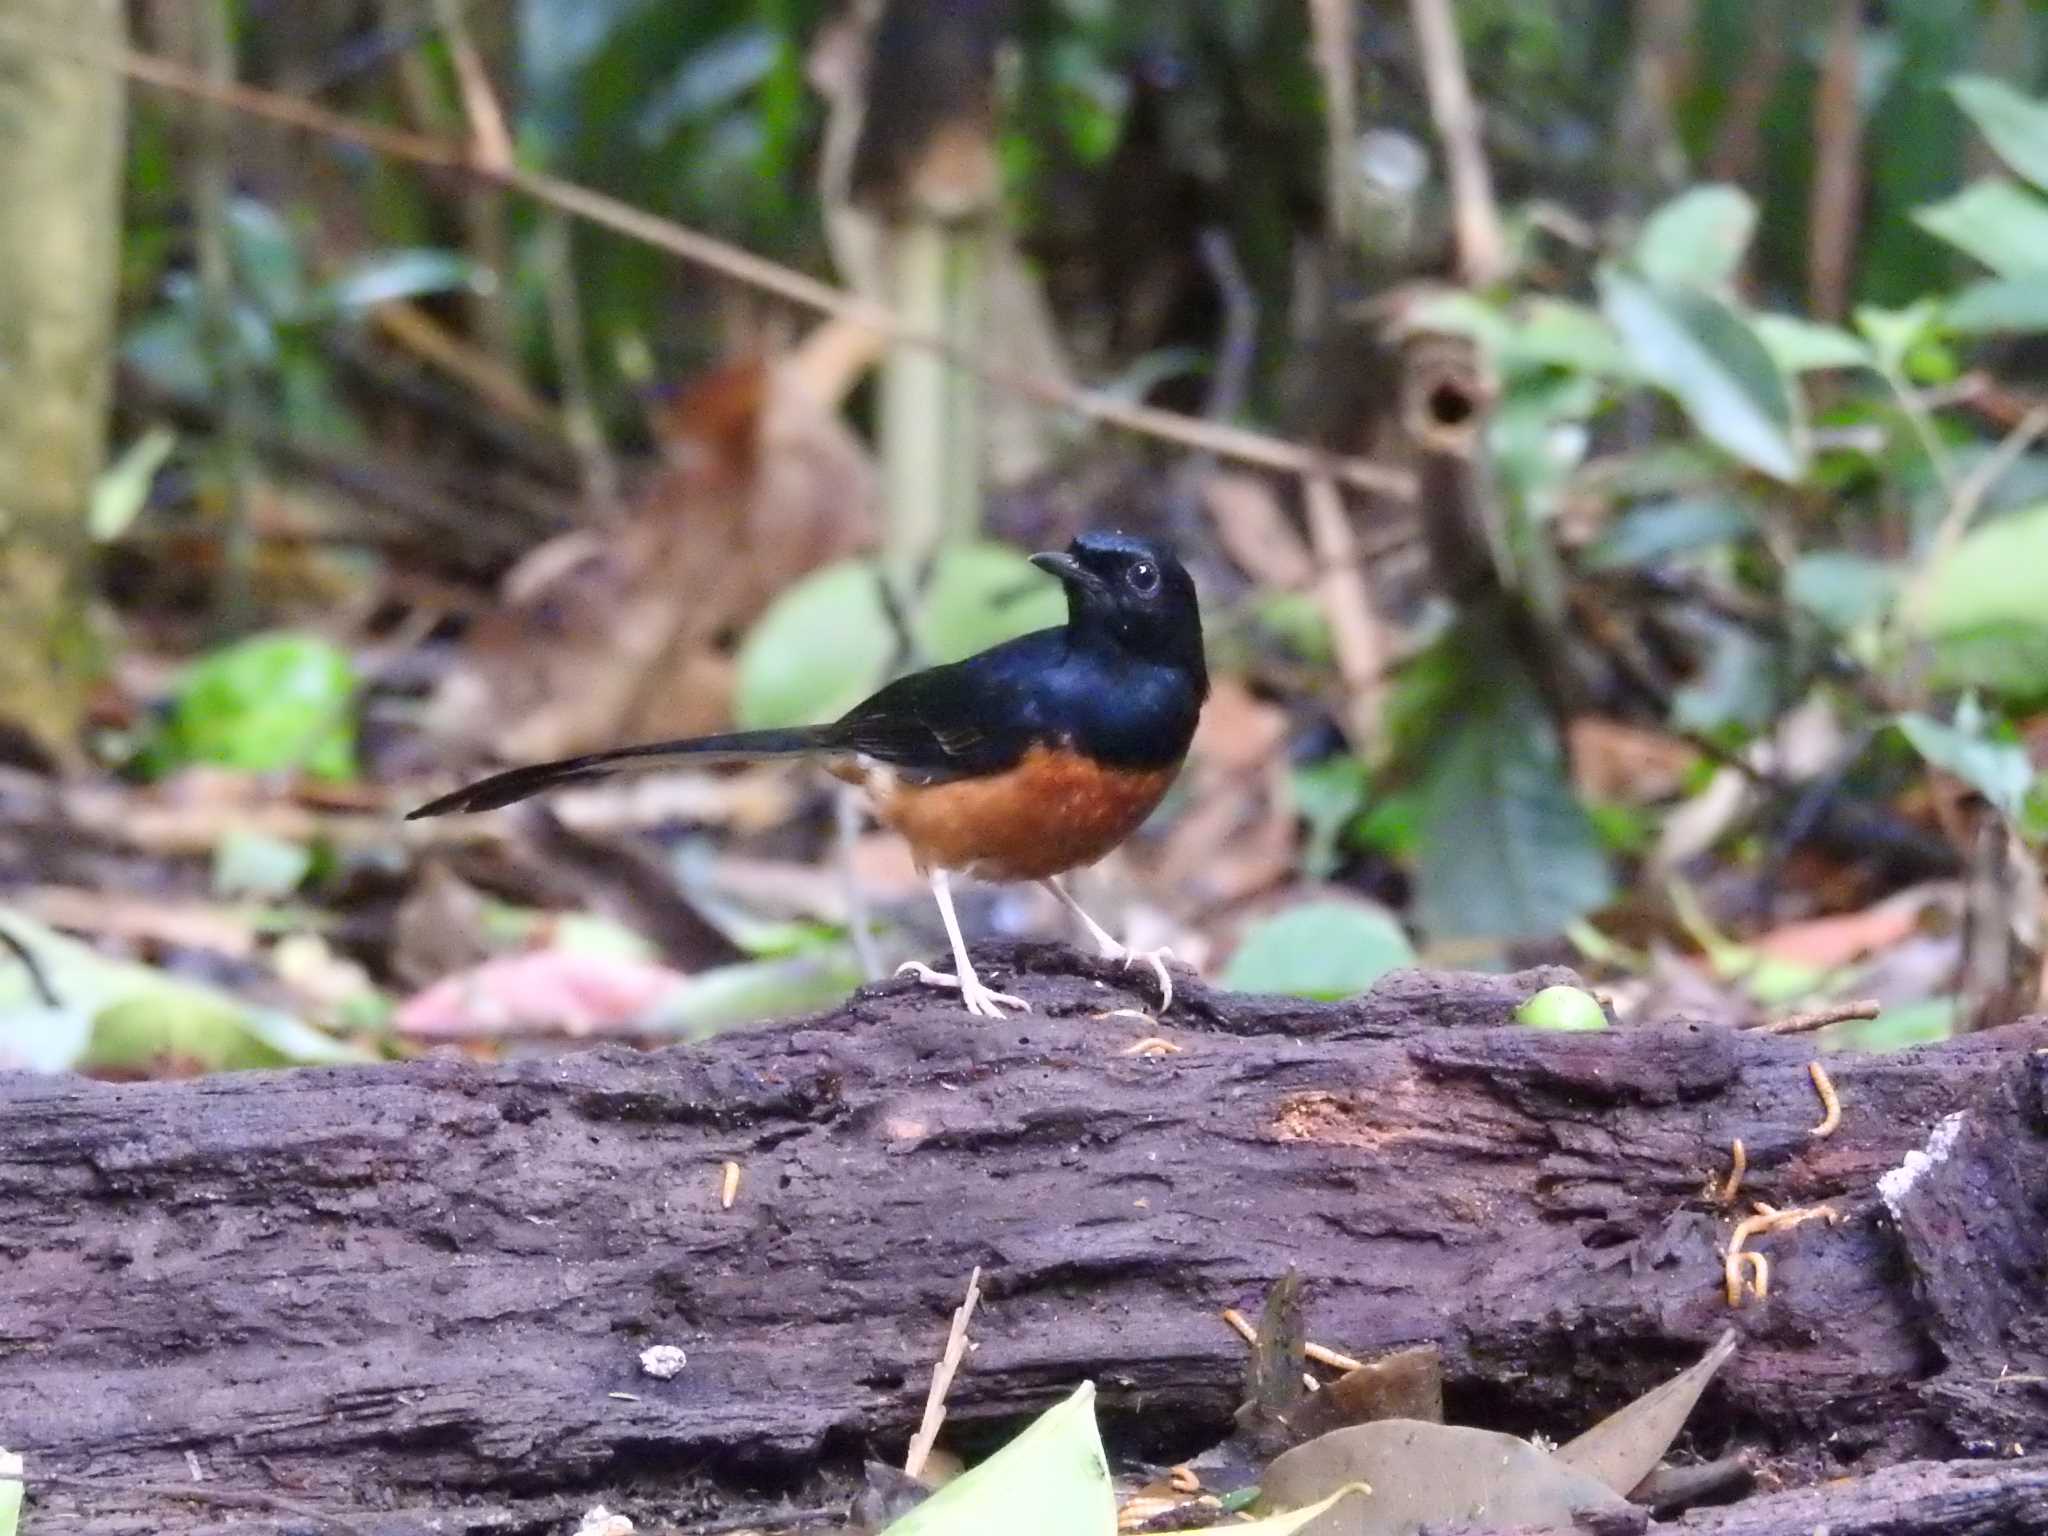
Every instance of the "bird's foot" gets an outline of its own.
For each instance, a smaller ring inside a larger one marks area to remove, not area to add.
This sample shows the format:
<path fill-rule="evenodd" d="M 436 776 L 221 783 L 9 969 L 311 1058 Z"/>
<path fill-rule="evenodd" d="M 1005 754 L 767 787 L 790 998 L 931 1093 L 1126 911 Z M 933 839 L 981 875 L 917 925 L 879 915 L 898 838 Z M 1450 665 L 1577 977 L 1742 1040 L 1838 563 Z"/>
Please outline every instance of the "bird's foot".
<path fill-rule="evenodd" d="M 1173 983 L 1165 961 L 1177 958 L 1169 948 L 1163 947 L 1152 950 L 1135 950 L 1112 939 L 1101 944 L 1101 954 L 1104 959 L 1121 962 L 1126 968 L 1139 964 L 1149 965 L 1159 982 L 1161 994 L 1159 1011 L 1162 1015 L 1170 1008 L 1174 993 Z"/>
<path fill-rule="evenodd" d="M 913 976 L 921 984 L 961 991 L 963 1004 L 971 1014 L 992 1019 L 1004 1019 L 1002 1005 L 1028 1012 L 1031 1005 L 1025 1000 L 1015 996 L 994 991 L 984 986 L 970 969 L 959 975 L 940 972 L 920 962 L 909 961 L 898 967 L 896 974 Z"/>

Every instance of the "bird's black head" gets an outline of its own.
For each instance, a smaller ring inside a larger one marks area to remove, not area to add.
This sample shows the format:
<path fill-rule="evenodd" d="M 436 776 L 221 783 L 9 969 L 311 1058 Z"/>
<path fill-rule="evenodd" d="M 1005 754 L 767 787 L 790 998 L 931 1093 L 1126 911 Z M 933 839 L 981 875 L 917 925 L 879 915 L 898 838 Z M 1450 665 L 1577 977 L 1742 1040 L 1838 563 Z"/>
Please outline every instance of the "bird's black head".
<path fill-rule="evenodd" d="M 1069 629 L 1083 639 L 1102 639 L 1141 659 L 1183 668 L 1205 695 L 1207 682 L 1198 600 L 1192 580 L 1178 559 L 1150 542 L 1114 531 L 1083 534 L 1064 552 L 1033 555 L 1031 562 L 1058 577 L 1068 591 Z"/>

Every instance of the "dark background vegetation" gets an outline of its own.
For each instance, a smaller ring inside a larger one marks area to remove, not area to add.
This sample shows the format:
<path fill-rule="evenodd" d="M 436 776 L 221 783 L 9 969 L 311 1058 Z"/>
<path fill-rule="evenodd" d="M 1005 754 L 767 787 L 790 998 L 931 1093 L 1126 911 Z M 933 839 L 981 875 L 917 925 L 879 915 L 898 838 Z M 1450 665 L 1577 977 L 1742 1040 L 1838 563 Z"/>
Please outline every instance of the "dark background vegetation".
<path fill-rule="evenodd" d="M 2020 0 L 1335 3 L 1301 0 L 860 4 L 638 0 L 0 0 L 0 720 L 0 926 L 42 966 L 0 965 L 0 1056 L 130 1073 L 381 1055 L 447 1036 L 493 1051 L 567 1030 L 667 1039 L 815 1006 L 938 938 L 907 861 L 801 774 L 682 775 L 488 820 L 400 828 L 398 812 L 489 762 L 832 711 L 902 667 L 961 653 L 1059 613 L 1020 556 L 1105 524 L 1171 539 L 1202 583 L 1218 692 L 1183 786 L 1090 892 L 1112 925 L 1242 987 L 1344 996 L 1394 964 L 1572 961 L 1630 1018 L 1678 1009 L 1727 1019 L 1868 998 L 1828 1039 L 1890 1047 L 2016 1016 L 2038 1000 L 2048 674 L 2048 406 L 2034 333 L 2048 325 L 2048 22 Z M 1061 931 L 1050 903 L 991 890 L 968 904 L 976 933 Z M 319 113 L 387 130 L 367 144 Z"/>

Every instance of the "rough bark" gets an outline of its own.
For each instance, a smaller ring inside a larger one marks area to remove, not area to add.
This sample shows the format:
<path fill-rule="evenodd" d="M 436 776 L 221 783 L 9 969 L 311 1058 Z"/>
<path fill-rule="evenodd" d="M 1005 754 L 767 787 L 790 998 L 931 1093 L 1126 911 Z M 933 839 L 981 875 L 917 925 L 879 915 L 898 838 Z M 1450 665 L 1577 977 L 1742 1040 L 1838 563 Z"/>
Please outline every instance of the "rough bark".
<path fill-rule="evenodd" d="M 93 49 L 114 51 L 124 38 L 121 0 L 0 0 L 0 20 L 11 32 L 0 44 L 0 734 L 11 729 L 53 756 L 69 756 L 82 706 L 90 652 L 82 591 L 88 499 L 102 457 L 110 379 L 119 241 L 123 85 L 116 75 L 42 52 L 22 40 L 39 32 Z"/>
<path fill-rule="evenodd" d="M 134 1085 L 0 1078 L 0 1443 L 28 1453 L 31 1496 L 53 1528 L 97 1532 L 317 1526 L 194 1500 L 188 1451 L 215 1490 L 350 1513 L 360 1531 L 536 1530 L 595 1500 L 694 1526 L 738 1511 L 829 1507 L 864 1452 L 900 1455 L 968 1270 L 979 1264 L 987 1290 L 948 1426 L 968 1448 L 1091 1377 L 1120 1455 L 1184 1455 L 1227 1429 L 1245 1359 L 1219 1308 L 1251 1308 L 1290 1265 L 1305 1277 L 1309 1336 L 1358 1355 L 1421 1340 L 1440 1346 L 1453 1420 L 1565 1437 L 1688 1361 L 1732 1322 L 1743 1344 L 1694 1419 L 1699 1450 L 1750 1449 L 1787 1484 L 2045 1442 L 2042 1210 L 2048 1209 L 2048 1025 L 2037 1021 L 1894 1057 L 1830 1057 L 1844 1119 L 1822 1140 L 1808 1043 L 1680 1022 L 1594 1035 L 1543 1035 L 1510 1024 L 1512 1005 L 1552 977 L 1396 976 L 1356 1003 L 1322 1006 L 1187 990 L 1165 1030 L 1184 1049 L 1158 1058 L 1123 1054 L 1151 1026 L 1104 1013 L 1135 1001 L 1129 975 L 1052 948 L 990 949 L 995 983 L 1030 995 L 1035 1013 L 992 1026 L 907 983 L 866 990 L 833 1014 L 685 1049 L 476 1065 L 457 1060 Z M 1742 1200 L 1833 1204 L 1846 1219 L 1758 1240 L 1774 1261 L 1771 1296 L 1730 1312 L 1719 1253 L 1731 1220 L 1707 1195 L 1738 1136 L 1749 1152 Z M 1934 1468 L 1928 1509 L 2017 1499 L 1970 1468 Z M 187 1485 L 180 1499 L 36 1484 L 38 1472 L 105 1485 Z M 639 1351 L 667 1341 L 690 1355 L 672 1382 L 640 1374 Z M 1916 1178 L 1876 1185 L 1957 1113 Z M 1724 1514 L 1700 1529 L 1754 1536 L 1795 1529 Z M 732 1209 L 717 1198 L 725 1161 L 743 1169 Z"/>

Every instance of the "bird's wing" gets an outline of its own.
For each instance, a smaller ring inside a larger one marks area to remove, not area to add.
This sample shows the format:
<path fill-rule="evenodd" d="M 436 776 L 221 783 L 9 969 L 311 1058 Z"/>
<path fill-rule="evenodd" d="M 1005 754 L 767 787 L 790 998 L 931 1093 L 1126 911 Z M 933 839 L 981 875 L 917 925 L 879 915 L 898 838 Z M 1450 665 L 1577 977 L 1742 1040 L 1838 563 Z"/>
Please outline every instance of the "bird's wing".
<path fill-rule="evenodd" d="M 1049 629 L 1019 638 L 962 661 L 913 673 L 884 687 L 827 729 L 833 742 L 922 779 L 935 780 L 995 773 L 1014 765 L 1029 747 L 1044 736 L 1039 683 L 1049 667 L 1058 665 L 1063 651 L 1063 631 Z"/>

